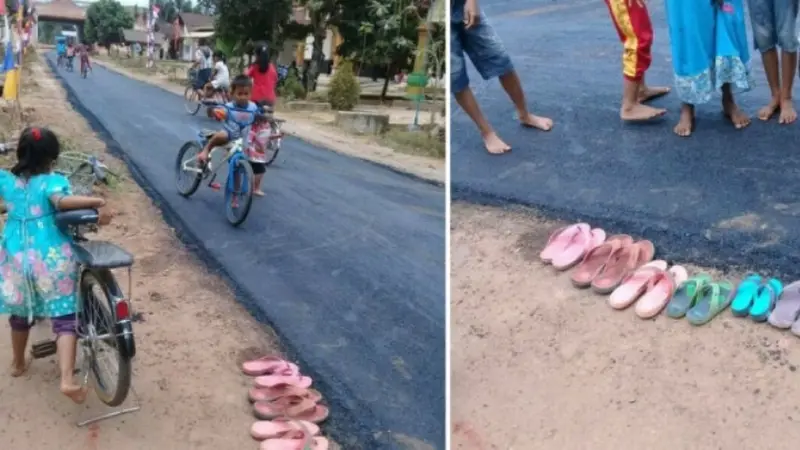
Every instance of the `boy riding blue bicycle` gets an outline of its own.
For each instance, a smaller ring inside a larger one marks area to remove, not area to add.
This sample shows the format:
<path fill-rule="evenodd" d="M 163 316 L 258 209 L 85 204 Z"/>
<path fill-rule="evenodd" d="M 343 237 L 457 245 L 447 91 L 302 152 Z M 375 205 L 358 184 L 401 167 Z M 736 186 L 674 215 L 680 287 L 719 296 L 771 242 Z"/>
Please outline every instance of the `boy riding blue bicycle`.
<path fill-rule="evenodd" d="M 252 80 L 244 75 L 238 75 L 231 83 L 231 95 L 232 101 L 214 109 L 214 116 L 223 123 L 223 130 L 215 133 L 208 139 L 202 151 L 198 154 L 197 159 L 204 166 L 212 149 L 225 146 L 230 142 L 237 139 L 249 139 L 249 129 L 260 116 L 261 110 L 254 102 L 250 101 L 252 89 Z M 214 189 L 220 189 L 220 183 L 214 182 L 209 185 Z M 242 147 L 247 148 L 246 142 Z"/>

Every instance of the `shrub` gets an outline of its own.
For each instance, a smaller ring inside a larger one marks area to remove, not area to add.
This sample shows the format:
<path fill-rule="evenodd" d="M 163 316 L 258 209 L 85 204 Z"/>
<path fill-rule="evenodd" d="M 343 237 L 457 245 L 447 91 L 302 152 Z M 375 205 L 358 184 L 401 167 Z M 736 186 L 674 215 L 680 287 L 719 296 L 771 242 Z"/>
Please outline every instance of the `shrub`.
<path fill-rule="evenodd" d="M 304 99 L 306 96 L 306 91 L 299 78 L 294 74 L 289 74 L 283 82 L 278 88 L 278 95 L 288 101 L 300 99 Z"/>
<path fill-rule="evenodd" d="M 360 85 L 353 71 L 352 64 L 346 61 L 341 64 L 336 70 L 330 83 L 328 97 L 328 101 L 333 109 L 339 111 L 347 111 L 351 110 L 357 105 L 360 94 Z"/>

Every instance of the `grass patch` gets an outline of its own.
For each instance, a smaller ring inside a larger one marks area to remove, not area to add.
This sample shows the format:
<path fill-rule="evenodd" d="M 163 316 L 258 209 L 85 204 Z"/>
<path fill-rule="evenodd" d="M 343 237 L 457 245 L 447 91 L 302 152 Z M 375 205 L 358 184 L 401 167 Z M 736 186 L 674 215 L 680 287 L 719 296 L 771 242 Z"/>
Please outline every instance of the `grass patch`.
<path fill-rule="evenodd" d="M 409 154 L 437 158 L 444 158 L 446 153 L 446 144 L 441 140 L 431 136 L 428 130 L 424 128 L 418 131 L 410 131 L 406 129 L 394 128 L 379 138 L 387 146 L 399 152 Z"/>

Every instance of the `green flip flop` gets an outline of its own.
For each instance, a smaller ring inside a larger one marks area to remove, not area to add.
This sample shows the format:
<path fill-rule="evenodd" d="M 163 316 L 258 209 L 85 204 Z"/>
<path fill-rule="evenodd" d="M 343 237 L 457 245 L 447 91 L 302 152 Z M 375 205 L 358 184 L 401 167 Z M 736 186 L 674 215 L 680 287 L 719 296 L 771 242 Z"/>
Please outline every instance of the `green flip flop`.
<path fill-rule="evenodd" d="M 730 281 L 725 280 L 717 283 L 711 283 L 704 285 L 697 295 L 695 305 L 687 311 L 686 316 L 687 320 L 693 325 L 703 325 L 709 322 L 718 314 L 729 306 L 733 300 L 734 286 Z"/>
<path fill-rule="evenodd" d="M 710 275 L 702 273 L 689 279 L 680 285 L 667 305 L 666 310 L 667 316 L 677 319 L 684 317 L 689 310 L 695 305 L 698 292 L 706 285 L 710 283 L 712 279 Z"/>

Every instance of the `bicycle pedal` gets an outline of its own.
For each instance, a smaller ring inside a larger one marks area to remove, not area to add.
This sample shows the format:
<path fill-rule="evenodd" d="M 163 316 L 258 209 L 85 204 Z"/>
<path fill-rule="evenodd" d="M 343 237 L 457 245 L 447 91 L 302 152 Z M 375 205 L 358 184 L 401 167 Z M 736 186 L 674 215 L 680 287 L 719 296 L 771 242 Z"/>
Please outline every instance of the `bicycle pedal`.
<path fill-rule="evenodd" d="M 31 350 L 31 354 L 33 358 L 38 359 L 46 358 L 56 354 L 57 352 L 57 346 L 55 340 L 49 340 L 38 342 L 33 344 Z"/>

